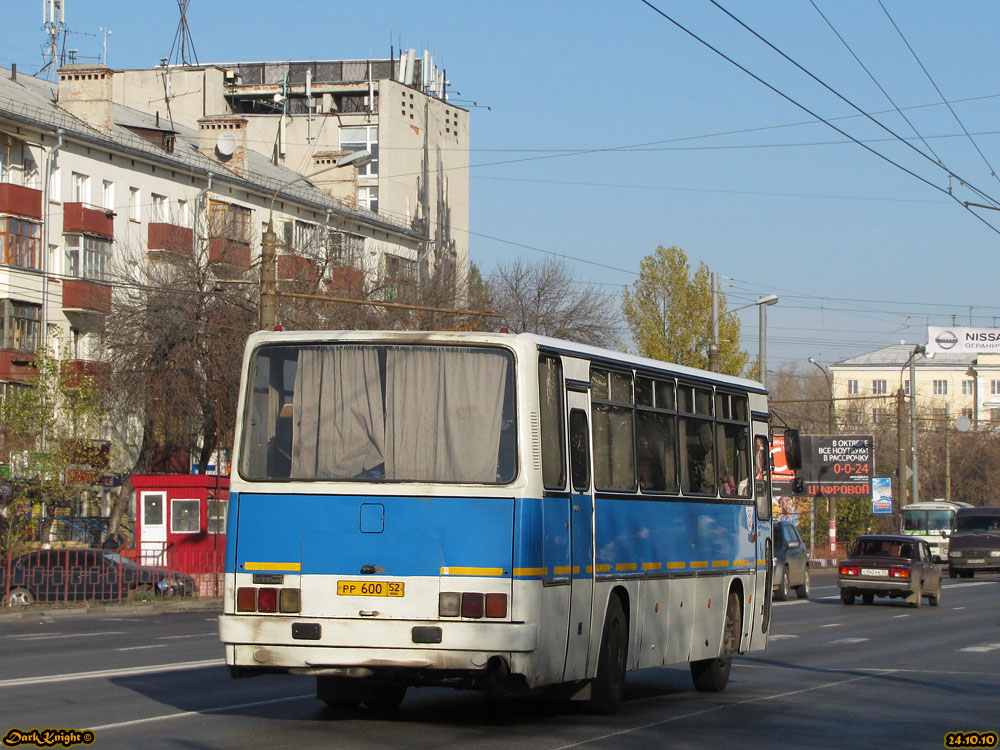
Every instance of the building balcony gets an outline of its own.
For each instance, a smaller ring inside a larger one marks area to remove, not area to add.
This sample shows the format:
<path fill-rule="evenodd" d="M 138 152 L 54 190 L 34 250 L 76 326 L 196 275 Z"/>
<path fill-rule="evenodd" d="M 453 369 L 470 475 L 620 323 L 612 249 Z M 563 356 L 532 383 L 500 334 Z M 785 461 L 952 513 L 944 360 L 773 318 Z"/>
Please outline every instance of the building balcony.
<path fill-rule="evenodd" d="M 210 238 L 209 247 L 209 262 L 213 264 L 223 264 L 245 268 L 251 266 L 250 244 L 222 237 Z"/>
<path fill-rule="evenodd" d="M 277 260 L 277 280 L 302 282 L 314 285 L 318 280 L 318 272 L 316 262 L 312 259 L 294 255 L 278 255 Z"/>
<path fill-rule="evenodd" d="M 9 183 L 0 183 L 0 214 L 9 214 L 40 221 L 42 220 L 42 191 Z"/>
<path fill-rule="evenodd" d="M 74 359 L 61 362 L 62 380 L 67 387 L 75 387 L 80 384 L 82 378 L 87 377 L 97 380 L 104 380 L 110 373 L 110 365 L 105 362 L 90 360 Z"/>
<path fill-rule="evenodd" d="M 162 250 L 176 252 L 190 252 L 193 247 L 193 229 L 168 223 L 149 222 L 148 227 L 148 237 L 147 246 L 149 251 Z"/>
<path fill-rule="evenodd" d="M 113 211 L 77 202 L 64 203 L 63 232 L 70 234 L 88 234 L 113 239 L 113 220 L 115 215 Z"/>
<path fill-rule="evenodd" d="M 364 290 L 364 272 L 354 268 L 343 266 L 338 266 L 331 269 L 328 285 L 329 292 L 336 295 L 359 299 L 363 298 Z"/>
<path fill-rule="evenodd" d="M 36 358 L 35 353 L 16 349 L 0 349 L 0 381 L 22 383 L 37 375 L 37 371 L 32 366 Z"/>
<path fill-rule="evenodd" d="M 63 311 L 85 312 L 106 314 L 111 311 L 112 289 L 110 285 L 94 281 L 79 279 L 66 279 L 62 281 L 63 289 L 63 300 L 62 307 Z"/>

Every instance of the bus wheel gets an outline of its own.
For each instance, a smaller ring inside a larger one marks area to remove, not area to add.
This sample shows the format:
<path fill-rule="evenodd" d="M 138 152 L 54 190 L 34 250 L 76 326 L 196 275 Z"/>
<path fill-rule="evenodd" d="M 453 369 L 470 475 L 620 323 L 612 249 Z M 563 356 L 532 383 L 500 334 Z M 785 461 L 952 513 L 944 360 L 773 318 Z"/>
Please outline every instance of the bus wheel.
<path fill-rule="evenodd" d="M 624 693 L 627 649 L 627 627 L 624 613 L 619 597 L 612 595 L 609 602 L 603 632 L 596 676 L 591 687 L 591 697 L 588 703 L 589 712 L 605 715 L 616 713 Z"/>
<path fill-rule="evenodd" d="M 359 679 L 330 676 L 317 676 L 317 698 L 324 701 L 328 707 L 336 709 L 344 709 L 355 708 L 361 703 L 363 696 L 363 684 Z"/>
<path fill-rule="evenodd" d="M 372 686 L 367 690 L 363 699 L 363 703 L 371 709 L 379 711 L 391 711 L 397 709 L 403 701 L 407 690 L 407 686 L 394 684 L 383 684 Z"/>
<path fill-rule="evenodd" d="M 721 692 L 726 688 L 731 667 L 733 654 L 738 653 L 740 638 L 741 606 L 739 595 L 731 591 L 727 608 L 721 655 L 719 657 L 691 662 L 690 667 L 695 688 L 702 692 Z"/>

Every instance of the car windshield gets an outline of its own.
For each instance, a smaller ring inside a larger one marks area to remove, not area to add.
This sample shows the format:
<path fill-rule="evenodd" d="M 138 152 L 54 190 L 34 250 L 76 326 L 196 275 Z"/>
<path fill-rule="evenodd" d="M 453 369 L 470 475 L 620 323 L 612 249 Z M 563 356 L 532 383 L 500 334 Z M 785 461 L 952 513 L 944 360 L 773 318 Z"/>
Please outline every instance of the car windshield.
<path fill-rule="evenodd" d="M 956 519 L 955 533 L 980 534 L 995 534 L 1000 533 L 1000 516 L 988 515 L 964 515 Z"/>
<path fill-rule="evenodd" d="M 858 539 L 852 552 L 852 556 L 873 556 L 894 557 L 911 560 L 914 556 L 914 547 L 912 543 L 888 539 Z"/>
<path fill-rule="evenodd" d="M 950 510 L 918 510 L 904 509 L 902 513 L 903 531 L 915 532 L 942 531 L 950 528 L 954 512 Z"/>

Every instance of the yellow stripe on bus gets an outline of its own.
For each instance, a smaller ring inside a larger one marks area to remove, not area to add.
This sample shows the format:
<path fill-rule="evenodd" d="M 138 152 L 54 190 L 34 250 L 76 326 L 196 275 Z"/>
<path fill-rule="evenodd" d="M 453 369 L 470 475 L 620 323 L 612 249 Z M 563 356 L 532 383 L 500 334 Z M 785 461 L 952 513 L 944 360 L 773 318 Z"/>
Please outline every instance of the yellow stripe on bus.
<path fill-rule="evenodd" d="M 578 575 L 580 572 L 580 566 L 572 566 L 572 569 L 568 566 L 558 566 L 554 568 L 554 575 L 568 575 L 572 573 L 574 575 Z"/>
<path fill-rule="evenodd" d="M 541 568 L 514 568 L 514 576 L 543 576 L 548 575 L 548 567 L 543 567 Z"/>
<path fill-rule="evenodd" d="M 764 558 L 758 558 L 756 561 L 757 566 L 760 567 L 765 567 L 767 564 L 767 560 Z"/>
<path fill-rule="evenodd" d="M 636 571 L 638 566 L 634 563 L 620 563 L 615 566 L 616 571 Z"/>
<path fill-rule="evenodd" d="M 610 572 L 610 564 L 597 564 L 596 567 L 596 572 L 600 573 L 601 572 Z"/>
<path fill-rule="evenodd" d="M 683 569 L 687 567 L 687 564 L 684 562 L 667 562 L 667 569 L 672 570 Z"/>
<path fill-rule="evenodd" d="M 662 570 L 662 564 L 658 562 L 648 562 L 642 564 L 642 570 Z"/>
<path fill-rule="evenodd" d="M 734 560 L 734 567 L 748 567 L 750 564 L 750 560 Z"/>
<path fill-rule="evenodd" d="M 715 560 L 712 564 L 713 568 L 725 567 L 729 567 L 729 560 Z"/>
<path fill-rule="evenodd" d="M 243 565 L 244 570 L 251 571 L 268 571 L 275 570 L 297 572 L 301 570 L 301 564 L 293 562 L 245 562 Z"/>
<path fill-rule="evenodd" d="M 440 567 L 440 575 L 457 575 L 480 576 L 502 576 L 504 572 L 502 568 L 457 567 Z"/>
<path fill-rule="evenodd" d="M 707 561 L 693 561 L 689 564 L 691 568 L 707 568 L 708 566 Z"/>

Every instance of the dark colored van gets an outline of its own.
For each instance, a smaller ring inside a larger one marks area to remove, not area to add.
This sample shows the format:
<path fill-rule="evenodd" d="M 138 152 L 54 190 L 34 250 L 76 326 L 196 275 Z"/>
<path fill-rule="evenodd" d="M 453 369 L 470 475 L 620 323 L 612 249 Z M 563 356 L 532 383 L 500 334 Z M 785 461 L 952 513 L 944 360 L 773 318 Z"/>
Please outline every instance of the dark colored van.
<path fill-rule="evenodd" d="M 950 539 L 949 556 L 949 577 L 954 578 L 959 577 L 970 578 L 977 572 L 1000 572 L 1000 507 L 971 507 L 959 509 L 956 514 Z"/>

